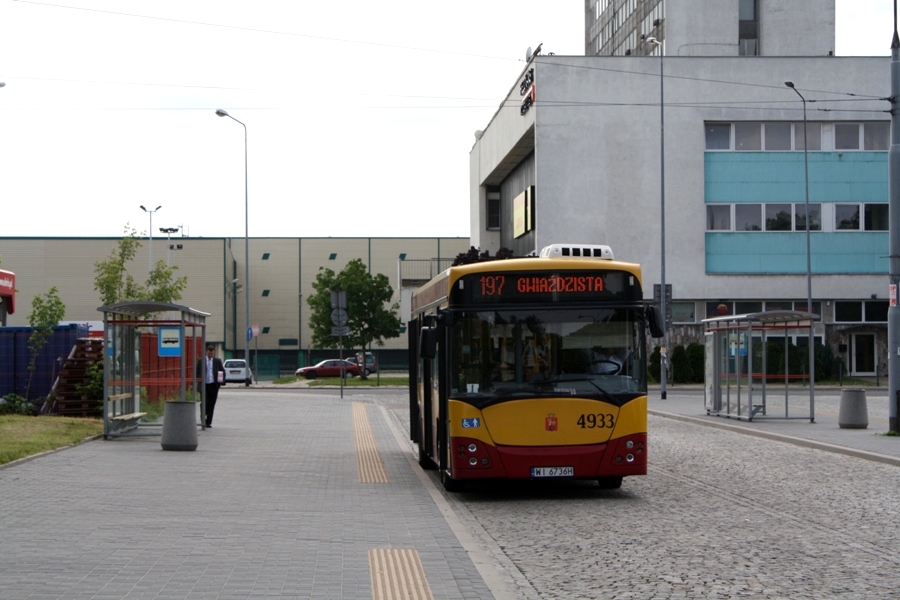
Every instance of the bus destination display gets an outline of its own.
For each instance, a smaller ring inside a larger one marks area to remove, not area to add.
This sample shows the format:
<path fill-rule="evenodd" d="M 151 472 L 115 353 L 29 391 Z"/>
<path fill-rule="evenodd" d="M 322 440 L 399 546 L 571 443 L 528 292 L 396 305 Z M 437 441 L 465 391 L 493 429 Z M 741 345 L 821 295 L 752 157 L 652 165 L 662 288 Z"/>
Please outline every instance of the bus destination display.
<path fill-rule="evenodd" d="M 542 302 L 548 301 L 559 302 L 579 302 L 603 300 L 628 299 L 633 296 L 641 297 L 633 276 L 629 273 L 613 271 L 564 272 L 513 272 L 485 273 L 468 275 L 459 280 L 454 291 L 455 301 L 480 304 Z"/>

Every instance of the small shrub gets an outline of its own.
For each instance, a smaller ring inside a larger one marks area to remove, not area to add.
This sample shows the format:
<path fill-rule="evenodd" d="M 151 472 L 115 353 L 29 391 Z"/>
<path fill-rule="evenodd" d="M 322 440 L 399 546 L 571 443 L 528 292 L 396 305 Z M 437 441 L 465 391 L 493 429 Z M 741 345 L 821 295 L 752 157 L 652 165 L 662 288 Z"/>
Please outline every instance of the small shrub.
<path fill-rule="evenodd" d="M 687 348 L 687 358 L 691 367 L 693 383 L 703 383 L 705 380 L 705 348 L 703 344 L 692 342 Z"/>
<path fill-rule="evenodd" d="M 661 350 L 659 346 L 655 346 L 654 349 L 650 355 L 648 363 L 648 374 L 654 382 L 660 382 L 661 368 L 660 364 L 661 358 Z"/>
<path fill-rule="evenodd" d="M 693 374 L 686 350 L 684 346 L 678 345 L 673 349 L 671 359 L 672 377 L 674 383 L 690 383 L 693 379 Z"/>
<path fill-rule="evenodd" d="M 43 399 L 32 401 L 16 394 L 10 394 L 0 400 L 0 414 L 16 414 L 30 416 L 38 415 L 40 406 L 43 402 Z"/>

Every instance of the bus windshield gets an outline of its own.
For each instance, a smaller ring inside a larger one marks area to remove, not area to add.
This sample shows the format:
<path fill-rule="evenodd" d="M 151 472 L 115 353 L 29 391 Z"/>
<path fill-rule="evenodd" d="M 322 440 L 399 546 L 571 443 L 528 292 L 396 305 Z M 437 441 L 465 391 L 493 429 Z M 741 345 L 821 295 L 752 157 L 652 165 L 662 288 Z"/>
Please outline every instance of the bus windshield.
<path fill-rule="evenodd" d="M 549 310 L 498 310 L 461 312 L 456 314 L 450 346 L 451 364 L 451 395 L 477 406 L 484 406 L 505 400 L 530 397 L 569 396 L 598 399 L 620 405 L 637 396 L 646 394 L 646 374 L 644 366 L 644 327 L 642 310 L 638 308 L 561 309 L 557 307 Z"/>

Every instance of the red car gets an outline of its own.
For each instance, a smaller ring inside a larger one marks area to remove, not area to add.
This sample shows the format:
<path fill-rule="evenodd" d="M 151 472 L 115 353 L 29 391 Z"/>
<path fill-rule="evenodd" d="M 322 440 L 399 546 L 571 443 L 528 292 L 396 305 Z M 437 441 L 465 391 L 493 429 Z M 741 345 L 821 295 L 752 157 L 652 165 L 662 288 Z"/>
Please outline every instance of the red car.
<path fill-rule="evenodd" d="M 332 359 L 323 361 L 313 366 L 300 368 L 296 370 L 295 375 L 304 377 L 308 379 L 314 379 L 318 377 L 340 377 L 343 365 L 344 375 L 348 378 L 358 376 L 359 372 L 358 366 L 345 360 Z"/>

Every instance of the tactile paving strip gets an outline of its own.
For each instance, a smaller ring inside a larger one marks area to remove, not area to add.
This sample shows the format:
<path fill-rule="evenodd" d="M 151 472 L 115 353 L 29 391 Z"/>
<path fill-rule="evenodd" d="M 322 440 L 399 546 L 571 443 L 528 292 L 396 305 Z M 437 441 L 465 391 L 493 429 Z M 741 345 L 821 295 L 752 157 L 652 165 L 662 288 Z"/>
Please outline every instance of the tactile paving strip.
<path fill-rule="evenodd" d="M 372 586 L 372 600 L 432 600 L 432 596 L 418 552 L 413 549 L 369 549 L 368 553 Z"/>
<path fill-rule="evenodd" d="M 359 481 L 363 483 L 388 483 L 389 479 L 384 467 L 367 414 L 366 404 L 354 402 L 352 408 L 355 441 L 357 454 Z"/>

